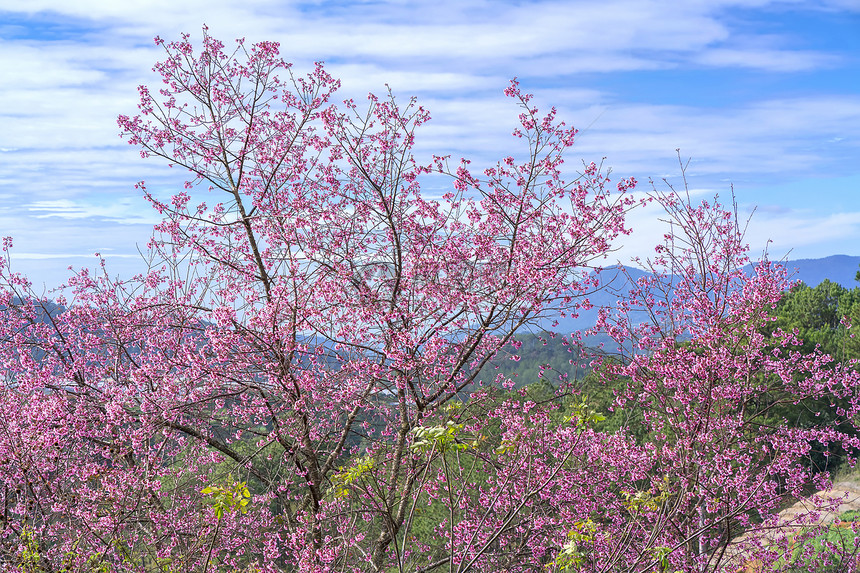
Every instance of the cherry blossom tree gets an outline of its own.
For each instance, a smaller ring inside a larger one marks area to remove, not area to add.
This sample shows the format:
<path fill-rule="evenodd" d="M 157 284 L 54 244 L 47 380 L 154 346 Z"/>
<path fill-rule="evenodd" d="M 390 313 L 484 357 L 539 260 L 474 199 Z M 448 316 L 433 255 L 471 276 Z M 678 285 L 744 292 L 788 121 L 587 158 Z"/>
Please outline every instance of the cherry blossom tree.
<path fill-rule="evenodd" d="M 646 568 L 689 571 L 736 570 L 746 563 L 756 571 L 795 570 L 789 557 L 803 538 L 819 532 L 817 512 L 831 508 L 832 500 L 817 498 L 808 499 L 808 512 L 779 523 L 776 514 L 786 502 L 807 496 L 811 489 L 829 489 L 832 469 L 808 463 L 814 451 L 828 452 L 834 447 L 856 453 L 860 447 L 857 430 L 859 374 L 856 361 L 840 362 L 818 350 L 806 354 L 796 333 L 767 328 L 779 299 L 789 286 L 784 267 L 764 259 L 752 264 L 735 209 L 726 210 L 718 203 L 693 205 L 684 179 L 684 193 L 653 191 L 652 195 L 662 206 L 672 231 L 656 249 L 655 258 L 638 262 L 649 271 L 615 309 L 603 309 L 596 329 L 611 333 L 622 352 L 598 370 L 605 380 L 623 383 L 614 408 L 641 411 L 648 434 L 649 484 L 638 493 L 650 513 L 649 551 L 642 551 L 635 561 Z M 783 417 L 784 413 L 811 399 L 834 418 L 800 426 Z M 823 553 L 846 552 L 845 571 L 858 568 L 856 547 L 831 548 Z"/>
<path fill-rule="evenodd" d="M 574 183 L 561 180 L 562 152 L 572 144 L 575 130 L 536 110 L 513 83 L 506 93 L 522 108 L 517 132 L 527 152 L 522 162 L 508 156 L 479 179 L 464 160 L 449 170 L 447 157 L 420 166 L 411 155 L 416 129 L 430 117 L 416 102 L 370 96 L 366 111 L 350 100 L 338 107 L 329 103 L 338 83 L 319 65 L 307 76 L 296 75 L 270 42 L 230 50 L 204 32 L 202 52 L 195 53 L 189 37 L 162 45 L 168 57 L 154 68 L 165 80 L 157 94 L 141 86 L 140 115 L 118 119 L 123 133 L 147 157 L 160 157 L 191 173 L 184 190 L 165 202 L 139 187 L 164 218 L 151 243 L 153 266 L 147 274 L 122 283 L 83 271 L 68 282 L 75 296 L 62 314 L 47 313 L 21 278 L 8 275 L 3 351 L 8 380 L 3 395 L 6 433 L 3 440 L 7 554 L 23 539 L 39 539 L 39 564 L 47 568 L 85 569 L 95 563 L 120 569 L 210 570 L 245 566 L 320 570 L 364 563 L 372 571 L 416 561 L 412 547 L 403 548 L 409 517 L 428 482 L 428 463 L 411 448 L 418 428 L 481 382 L 479 371 L 517 331 L 562 312 L 574 312 L 576 298 L 590 286 L 581 270 L 603 256 L 623 227 L 632 180 L 614 185 L 592 164 Z M 370 472 L 375 493 L 367 509 L 351 514 L 334 484 L 349 491 Z M 421 198 L 417 178 L 434 173 L 452 178 L 451 192 L 438 202 Z M 192 194 L 208 188 L 211 203 L 192 202 Z M 367 526 L 348 533 L 358 518 Z"/>
<path fill-rule="evenodd" d="M 574 142 L 575 130 L 535 107 L 514 81 L 504 93 L 522 110 L 514 137 L 523 149 L 476 175 L 467 162 L 436 156 L 421 164 L 412 154 L 417 130 L 430 116 L 415 100 L 369 97 L 366 106 L 331 103 L 339 85 L 320 64 L 302 76 L 280 58 L 275 42 L 227 48 L 205 32 L 197 53 L 188 35 L 173 43 L 155 39 L 167 56 L 155 69 L 165 81 L 157 92 L 140 87 L 140 114 L 118 118 L 122 134 L 148 158 L 160 158 L 190 174 L 183 190 L 167 200 L 138 186 L 163 217 L 152 238 L 149 272 L 125 281 L 81 270 L 67 282 L 72 295 L 52 305 L 2 263 L 4 320 L 0 327 L 0 355 L 5 375 L 0 398 L 0 478 L 3 509 L 0 557 L 5 568 L 29 571 L 594 571 L 715 570 L 730 561 L 729 542 L 740 527 L 765 528 L 780 502 L 828 479 L 799 463 L 815 442 L 857 448 L 856 438 L 830 430 L 761 423 L 771 404 L 833 394 L 851 406 L 836 413 L 852 424 L 857 414 L 857 374 L 820 355 L 800 357 L 792 333 L 758 334 L 786 283 L 780 267 L 763 262 L 751 277 L 741 271 L 747 256 L 731 217 L 712 205 L 695 206 L 673 194 L 655 194 L 676 224 L 654 263 L 655 274 L 597 324 L 636 352 L 596 367 L 606 381 L 628 381 L 616 405 L 644 410 L 649 440 L 637 439 L 631 428 L 605 433 L 578 380 L 562 380 L 542 397 L 487 372 L 516 334 L 578 310 L 597 281 L 589 272 L 626 232 L 625 213 L 634 206 L 632 178 L 613 184 L 595 163 L 570 178 L 563 169 L 563 154 Z M 432 177 L 450 182 L 450 191 L 437 201 L 422 197 L 418 183 Z M 667 280 L 675 284 L 670 297 L 653 296 Z M 757 538 L 757 555 L 771 555 L 773 548 Z"/>

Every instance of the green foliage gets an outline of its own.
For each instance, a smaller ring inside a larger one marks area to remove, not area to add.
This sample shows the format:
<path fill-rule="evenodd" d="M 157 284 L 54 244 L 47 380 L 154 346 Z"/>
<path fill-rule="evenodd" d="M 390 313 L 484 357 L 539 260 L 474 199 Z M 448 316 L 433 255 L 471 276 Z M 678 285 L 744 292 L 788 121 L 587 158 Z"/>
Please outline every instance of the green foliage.
<path fill-rule="evenodd" d="M 785 293 L 773 313 L 774 320 L 763 329 L 766 335 L 778 329 L 788 332 L 796 331 L 803 343 L 799 350 L 805 354 L 811 354 L 816 348 L 832 357 L 835 361 L 847 364 L 860 358 L 860 308 L 860 288 L 847 289 L 826 279 L 814 288 L 801 283 Z M 778 395 L 770 395 L 771 404 L 761 404 L 762 410 L 767 409 L 768 413 L 760 422 L 769 426 L 786 420 L 792 426 L 802 428 L 825 424 L 829 424 L 840 431 L 852 432 L 852 424 L 846 420 L 836 418 L 830 397 L 816 400 L 808 398 L 795 403 L 783 403 Z M 817 471 L 828 471 L 836 469 L 842 464 L 845 454 L 836 444 L 826 451 L 813 444 L 808 464 Z"/>
<path fill-rule="evenodd" d="M 349 467 L 345 467 L 341 466 L 338 473 L 332 475 L 331 480 L 333 487 L 335 497 L 348 497 L 351 487 L 363 478 L 371 474 L 376 465 L 375 461 L 371 456 L 366 456 L 355 460 Z"/>
<path fill-rule="evenodd" d="M 860 337 L 854 336 L 860 328 L 860 288 L 848 289 L 826 280 L 815 287 L 810 287 L 802 283 L 798 284 L 783 296 L 774 312 L 775 320 L 767 330 L 772 333 L 775 328 L 780 328 L 786 331 L 796 330 L 803 341 L 802 351 L 808 354 L 818 347 L 824 352 L 841 361 L 860 358 Z M 848 324 L 856 325 L 849 329 L 842 317 L 848 318 Z"/>
<path fill-rule="evenodd" d="M 28 527 L 24 526 L 19 535 L 19 541 L 18 550 L 13 560 L 16 566 L 16 570 L 22 573 L 40 573 L 44 570 L 41 565 L 42 560 L 38 541 L 33 533 Z"/>
<path fill-rule="evenodd" d="M 615 407 L 616 395 L 626 389 L 629 380 L 624 377 L 612 377 L 610 383 L 605 383 L 596 372 L 589 372 L 580 384 L 581 392 L 587 396 L 588 402 L 593 409 L 601 414 L 601 418 L 592 418 L 592 427 L 597 431 L 612 434 L 625 427 L 627 433 L 640 444 L 646 443 L 649 439 L 649 434 L 645 420 L 644 411 L 635 404 L 629 403 L 623 408 Z"/>
<path fill-rule="evenodd" d="M 672 552 L 672 548 L 665 546 L 658 546 L 650 549 L 651 557 L 657 565 L 656 571 L 663 573 L 667 573 L 670 571 L 669 556 Z M 675 573 L 682 573 L 679 569 L 672 572 Z"/>
<path fill-rule="evenodd" d="M 860 510 L 851 510 L 844 512 L 838 516 L 838 522 L 851 522 L 860 521 Z"/>
<path fill-rule="evenodd" d="M 581 379 L 587 373 L 588 368 L 579 349 L 562 336 L 548 332 L 518 335 L 496 358 L 492 363 L 487 365 L 481 373 L 484 377 L 496 375 L 500 373 L 514 380 L 516 389 L 531 385 L 537 380 L 556 385 L 562 381 L 568 382 Z"/>
<path fill-rule="evenodd" d="M 465 441 L 458 436 L 464 428 L 463 424 L 458 424 L 449 419 L 444 425 L 434 426 L 420 426 L 413 429 L 414 440 L 411 448 L 415 451 L 427 453 L 432 452 L 443 453 L 453 450 L 463 451 L 477 446 L 479 440 L 471 439 Z"/>
<path fill-rule="evenodd" d="M 565 417 L 565 422 L 574 424 L 578 429 L 583 430 L 589 427 L 594 427 L 595 424 L 606 420 L 606 416 L 589 407 L 587 396 L 580 396 L 578 400 L 576 399 L 568 406 L 571 414 Z"/>
<path fill-rule="evenodd" d="M 810 530 L 801 531 L 796 537 L 796 542 L 793 546 L 790 557 L 784 558 L 778 563 L 786 573 L 799 573 L 813 570 L 823 573 L 833 573 L 856 570 L 860 564 L 860 530 L 857 526 L 860 519 L 860 512 L 850 511 L 840 515 L 836 522 L 812 537 L 808 537 Z"/>
<path fill-rule="evenodd" d="M 631 514 L 635 514 L 646 510 L 654 512 L 659 511 L 669 498 L 667 491 L 662 491 L 658 494 L 653 494 L 647 491 L 635 491 L 633 492 L 623 492 L 624 501 L 624 505 Z"/>
<path fill-rule="evenodd" d="M 33 530 L 25 524 L 18 535 L 18 550 L 11 558 L 11 563 L 14 568 L 8 570 L 20 573 L 50 573 L 52 569 L 43 558 L 39 542 Z M 117 570 L 102 558 L 102 554 L 92 554 L 85 557 L 82 570 L 79 565 L 82 555 L 73 550 L 66 553 L 60 573 L 64 573 L 71 570 L 73 563 L 79 563 L 74 570 L 89 573 L 113 573 Z M 162 570 L 166 573 L 172 573 L 174 571 Z"/>
<path fill-rule="evenodd" d="M 247 513 L 249 504 L 252 497 L 246 482 L 233 482 L 231 478 L 229 485 L 221 486 L 209 486 L 200 491 L 202 493 L 209 496 L 216 518 L 221 519 L 225 511 L 232 511 L 236 510 L 242 513 Z"/>
<path fill-rule="evenodd" d="M 576 571 L 581 569 L 586 563 L 590 548 L 593 544 L 597 530 L 597 525 L 590 519 L 575 523 L 572 529 L 567 533 L 567 543 L 560 549 L 554 561 L 549 565 L 559 571 Z"/>

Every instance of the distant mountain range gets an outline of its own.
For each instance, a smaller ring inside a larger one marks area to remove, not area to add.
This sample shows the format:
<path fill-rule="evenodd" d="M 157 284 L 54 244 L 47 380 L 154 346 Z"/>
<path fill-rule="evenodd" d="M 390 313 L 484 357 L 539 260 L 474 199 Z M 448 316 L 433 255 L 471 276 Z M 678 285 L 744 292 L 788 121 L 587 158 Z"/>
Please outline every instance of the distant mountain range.
<path fill-rule="evenodd" d="M 860 256 L 835 255 L 819 259 L 800 259 L 780 262 L 788 270 L 789 280 L 800 280 L 812 288 L 827 279 L 849 289 L 860 287 L 860 283 L 855 281 L 855 276 L 860 267 Z M 549 330 L 565 333 L 588 329 L 595 324 L 599 307 L 614 306 L 616 301 L 629 290 L 630 284 L 623 272 L 612 275 L 616 278 L 604 280 L 604 288 L 592 294 L 588 298 L 594 308 L 587 311 L 581 311 L 578 318 L 558 318 L 558 326 L 552 327 L 549 320 L 543 327 Z M 625 272 L 634 281 L 647 274 L 644 270 L 624 266 Z"/>
<path fill-rule="evenodd" d="M 800 259 L 781 263 L 788 269 L 790 280 L 800 280 L 812 288 L 827 279 L 849 289 L 860 287 L 860 283 L 855 281 L 855 276 L 860 267 L 860 256 L 835 255 L 818 259 Z M 552 326 L 552 320 L 548 320 L 540 326 L 548 330 L 563 333 L 585 330 L 593 326 L 597 318 L 598 308 L 614 306 L 617 300 L 626 294 L 631 286 L 628 280 L 621 271 L 613 274 L 609 271 L 601 289 L 588 296 L 589 300 L 594 307 L 590 310 L 583 310 L 577 318 L 558 318 L 557 326 Z M 648 273 L 633 267 L 624 267 L 628 276 L 634 281 Z M 62 312 L 62 308 L 48 301 L 44 308 L 52 314 Z M 47 320 L 46 316 L 41 320 Z"/>
<path fill-rule="evenodd" d="M 827 279 L 849 289 L 860 286 L 855 280 L 856 273 L 860 268 L 860 256 L 833 255 L 828 257 L 817 259 L 801 259 L 783 262 L 784 266 L 788 269 L 790 275 L 792 269 L 796 269 L 796 274 L 789 277 L 793 280 L 797 279 L 801 280 L 807 285 L 813 287 Z"/>

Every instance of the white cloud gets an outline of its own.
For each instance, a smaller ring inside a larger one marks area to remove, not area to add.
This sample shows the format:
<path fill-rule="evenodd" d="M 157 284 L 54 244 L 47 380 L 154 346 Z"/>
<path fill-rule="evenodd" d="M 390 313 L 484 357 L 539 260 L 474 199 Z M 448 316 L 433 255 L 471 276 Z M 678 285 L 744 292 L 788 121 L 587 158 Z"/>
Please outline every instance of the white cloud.
<path fill-rule="evenodd" d="M 550 1 L 517 3 L 464 0 L 457 2 L 384 2 L 337 4 L 255 0 L 243 3 L 195 0 L 180 3 L 158 0 L 140 2 L 32 0 L 27 3 L 0 2 L 0 9 L 30 14 L 51 13 L 74 17 L 106 27 L 104 34 L 92 34 L 87 43 L 97 43 L 100 35 L 106 47 L 121 41 L 141 45 L 156 34 L 170 40 L 184 31 L 199 39 L 201 24 L 206 23 L 215 37 L 281 40 L 286 57 L 299 60 L 338 59 L 420 63 L 422 69 L 438 67 L 473 72 L 521 66 L 542 59 L 555 65 L 535 67 L 559 73 L 645 69 L 671 65 L 686 57 L 716 65 L 782 67 L 795 58 L 810 62 L 821 60 L 816 54 L 774 50 L 764 58 L 751 51 L 723 48 L 718 44 L 732 41 L 732 32 L 718 17 L 718 9 L 726 3 L 692 2 L 681 4 L 652 0 L 612 0 L 598 4 L 588 1 Z"/>
<path fill-rule="evenodd" d="M 108 219 L 121 224 L 155 224 L 160 220 L 148 211 L 142 211 L 139 204 L 142 200 L 133 201 L 129 198 L 102 200 L 97 204 L 93 204 L 91 199 L 85 202 L 60 199 L 36 201 L 22 206 L 26 211 L 33 213 L 33 217 L 37 219 L 46 219 L 55 218 L 71 220 L 77 220 L 94 218 L 101 219 Z"/>
<path fill-rule="evenodd" d="M 581 141 L 580 152 L 608 154 L 619 170 L 632 173 L 647 172 L 662 177 L 664 173 L 677 173 L 674 149 L 681 148 L 682 154 L 694 157 L 690 176 L 719 176 L 726 173 L 729 178 L 768 177 L 768 173 L 782 179 L 821 170 L 834 171 L 854 169 L 850 157 L 858 152 L 860 140 L 855 134 L 860 122 L 860 97 L 811 96 L 806 98 L 762 100 L 734 109 L 622 104 L 610 105 Z"/>
<path fill-rule="evenodd" d="M 806 257 L 807 253 L 824 252 L 832 254 L 848 252 L 852 254 L 857 253 L 853 246 L 860 242 L 860 212 L 847 212 L 818 215 L 793 211 L 775 214 L 766 213 L 754 216 L 747 237 L 749 243 L 758 247 L 760 253 L 770 240 L 768 251 L 778 258 L 785 256 L 794 259 Z"/>
<path fill-rule="evenodd" d="M 602 80 L 684 72 L 732 74 L 739 71 L 790 75 L 845 64 L 846 56 L 809 48 L 797 40 L 797 29 L 778 35 L 735 25 L 746 9 L 776 14 L 786 10 L 858 10 L 851 0 L 691 0 L 681 3 L 658 0 L 556 1 L 505 2 L 496 0 L 331 2 L 191 0 L 187 1 L 33 0 L 26 2 L 0 0 L 0 10 L 17 14 L 25 30 L 42 22 L 62 24 L 63 33 L 54 38 L 37 32 L 0 39 L 0 191 L 0 229 L 25 238 L 27 253 L 89 252 L 97 247 L 91 238 L 74 233 L 104 234 L 93 222 L 108 223 L 130 253 L 156 215 L 131 187 L 143 178 L 158 195 L 168 195 L 180 186 L 183 174 L 155 160 L 141 161 L 135 150 L 117 137 L 116 115 L 136 112 L 138 84 L 159 85 L 151 65 L 165 55 L 151 40 L 157 34 L 171 41 L 187 31 L 198 44 L 203 23 L 229 46 L 234 38 L 281 41 L 282 54 L 302 71 L 321 58 L 344 83 L 338 99 L 382 92 L 387 82 L 401 101 L 416 93 L 434 120 L 419 131 L 417 150 L 425 161 L 432 152 L 473 158 L 477 167 L 523 148 L 509 134 L 516 124 L 517 108 L 501 94 L 510 77 L 518 76 L 543 108 L 556 104 L 560 117 L 583 130 L 568 157 L 569 168 L 606 156 L 617 174 L 645 179 L 678 176 L 676 147 L 694 158 L 689 173 L 693 185 L 709 189 L 752 181 L 812 176 L 820 172 L 856 173 L 860 123 L 860 96 L 828 94 L 827 87 L 811 85 L 791 97 L 767 91 L 726 105 L 693 101 L 670 105 L 649 103 L 655 99 L 634 81 L 619 86 Z M 850 219 L 827 220 L 793 212 L 791 220 L 759 216 L 754 224 L 777 230 L 787 228 L 813 242 L 815 234 L 855 237 Z M 645 231 L 651 228 L 647 212 L 636 221 Z M 752 203 L 759 197 L 747 193 L 743 202 Z M 733 86 L 719 84 L 712 89 L 730 91 Z"/>
<path fill-rule="evenodd" d="M 860 243 L 860 211 L 821 214 L 778 206 L 772 209 L 758 209 L 752 214 L 741 209 L 738 222 L 743 225 L 750 219 L 744 239 L 750 250 L 750 256 L 755 258 L 767 251 L 772 259 L 788 258 L 793 259 L 809 257 L 814 258 L 836 253 L 856 253 L 854 246 Z M 646 207 L 632 211 L 628 217 L 628 224 L 633 230 L 633 235 L 619 239 L 618 250 L 613 256 L 623 264 L 629 264 L 633 258 L 654 258 L 654 247 L 662 242 L 663 234 L 669 231 L 668 225 L 661 220 L 665 217 L 659 205 L 652 203 Z M 698 189 L 690 193 L 695 205 L 704 199 L 713 202 L 714 195 L 719 195 L 719 200 L 725 210 L 731 207 L 730 193 L 726 190 Z M 676 187 L 681 192 L 683 187 Z"/>
<path fill-rule="evenodd" d="M 83 258 L 91 260 L 97 259 L 94 253 L 38 253 L 16 252 L 11 254 L 12 260 L 59 260 Z M 98 254 L 103 258 L 108 259 L 112 258 L 127 259 L 140 259 L 140 254 L 102 253 Z"/>
<path fill-rule="evenodd" d="M 694 61 L 707 65 L 718 67 L 747 68 L 780 72 L 792 72 L 819 69 L 825 67 L 830 67 L 836 63 L 836 58 L 832 56 L 815 52 L 766 49 L 740 49 L 721 48 L 704 51 L 700 56 L 695 57 Z"/>

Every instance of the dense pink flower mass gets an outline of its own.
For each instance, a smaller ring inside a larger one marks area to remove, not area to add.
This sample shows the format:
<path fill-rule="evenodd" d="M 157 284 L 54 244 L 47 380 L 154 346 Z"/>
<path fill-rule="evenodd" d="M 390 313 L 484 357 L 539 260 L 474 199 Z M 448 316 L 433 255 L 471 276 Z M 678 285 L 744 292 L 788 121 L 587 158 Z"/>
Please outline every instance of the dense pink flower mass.
<path fill-rule="evenodd" d="M 140 87 L 140 115 L 119 117 L 122 135 L 146 157 L 160 157 L 190 173 L 185 188 L 166 201 L 138 187 L 163 217 L 152 238 L 150 272 L 123 282 L 82 270 L 67 283 L 75 296 L 54 308 L 0 260 L 3 281 L 0 357 L 5 376 L 0 396 L 0 565 L 9 571 L 303 571 L 708 571 L 729 568 L 745 549 L 760 567 L 780 568 L 780 541 L 749 537 L 744 550 L 728 544 L 742 529 L 765 530 L 782 502 L 830 479 L 804 462 L 811 448 L 838 444 L 848 453 L 860 447 L 855 434 L 825 426 L 797 427 L 767 414 L 780 405 L 821 398 L 849 425 L 857 420 L 859 376 L 855 370 L 822 354 L 801 355 L 793 333 L 761 334 L 787 282 L 781 267 L 764 261 L 745 273 L 746 251 L 733 217 L 715 205 L 695 206 L 673 194 L 654 194 L 675 224 L 651 265 L 654 272 L 614 309 L 605 310 L 596 328 L 617 338 L 625 354 L 593 363 L 597 378 L 620 389 L 614 406 L 642 413 L 642 424 L 605 432 L 577 380 L 564 380 L 539 399 L 488 367 L 519 332 L 578 311 L 597 282 L 586 270 L 598 266 L 625 228 L 635 180 L 612 183 L 595 163 L 565 182 L 562 155 L 573 143 L 576 130 L 537 109 L 514 81 L 505 92 L 521 109 L 515 142 L 522 150 L 478 174 L 444 156 L 420 165 L 411 154 L 417 129 L 431 118 L 416 101 L 370 96 L 367 103 L 331 103 L 339 84 L 320 64 L 303 77 L 280 58 L 277 43 L 225 46 L 204 32 L 202 49 L 196 52 L 189 37 L 161 44 L 168 57 L 154 68 L 164 79 L 159 90 Z M 432 177 L 450 180 L 450 191 L 439 201 L 423 199 L 418 183 Z"/>

